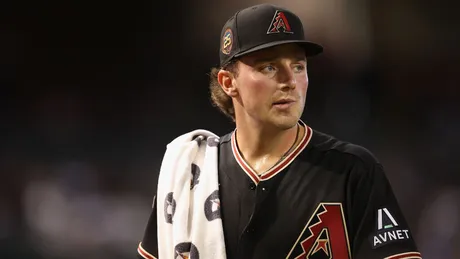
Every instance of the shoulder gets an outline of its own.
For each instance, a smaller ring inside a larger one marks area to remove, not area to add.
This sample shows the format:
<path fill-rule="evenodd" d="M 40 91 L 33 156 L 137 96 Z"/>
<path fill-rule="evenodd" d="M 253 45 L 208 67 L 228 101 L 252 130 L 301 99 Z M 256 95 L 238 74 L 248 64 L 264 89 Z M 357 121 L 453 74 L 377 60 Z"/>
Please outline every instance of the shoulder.
<path fill-rule="evenodd" d="M 304 160 L 309 160 L 318 166 L 328 171 L 334 172 L 339 175 L 346 174 L 348 183 L 353 185 L 364 180 L 370 184 L 376 181 L 386 182 L 386 174 L 384 168 L 374 153 L 367 148 L 361 145 L 342 140 L 328 134 L 313 129 L 313 134 L 309 146 L 309 152 L 305 152 Z"/>
<path fill-rule="evenodd" d="M 329 158 L 333 161 L 338 162 L 345 162 L 349 163 L 360 164 L 368 168 L 374 167 L 381 164 L 375 154 L 365 147 L 364 146 L 353 143 L 339 139 L 331 135 L 321 132 L 317 130 L 312 130 L 312 138 L 309 144 L 311 149 L 315 152 L 321 155 Z"/>

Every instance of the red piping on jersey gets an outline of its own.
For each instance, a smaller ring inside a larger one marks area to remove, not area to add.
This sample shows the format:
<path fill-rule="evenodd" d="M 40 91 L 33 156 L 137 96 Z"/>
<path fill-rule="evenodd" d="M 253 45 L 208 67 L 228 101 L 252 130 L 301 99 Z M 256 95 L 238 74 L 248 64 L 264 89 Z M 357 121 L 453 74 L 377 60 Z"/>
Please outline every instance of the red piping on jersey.
<path fill-rule="evenodd" d="M 383 258 L 386 259 L 422 259 L 421 254 L 418 252 L 406 252 L 408 253 L 403 253 L 394 255 L 387 257 Z"/>
<path fill-rule="evenodd" d="M 147 259 L 158 259 L 152 255 L 145 250 L 142 246 L 140 242 L 137 250 L 139 254 L 143 257 Z"/>
<path fill-rule="evenodd" d="M 233 132 L 231 140 L 232 144 L 232 148 L 233 154 L 236 160 L 241 167 L 252 180 L 256 185 L 261 181 L 270 179 L 280 172 L 292 162 L 303 150 L 308 144 L 311 138 L 312 134 L 312 129 L 306 125 L 300 120 L 301 125 L 304 126 L 306 131 L 302 139 L 295 149 L 277 165 L 266 172 L 260 176 L 245 162 L 237 147 L 235 134 L 236 130 Z"/>

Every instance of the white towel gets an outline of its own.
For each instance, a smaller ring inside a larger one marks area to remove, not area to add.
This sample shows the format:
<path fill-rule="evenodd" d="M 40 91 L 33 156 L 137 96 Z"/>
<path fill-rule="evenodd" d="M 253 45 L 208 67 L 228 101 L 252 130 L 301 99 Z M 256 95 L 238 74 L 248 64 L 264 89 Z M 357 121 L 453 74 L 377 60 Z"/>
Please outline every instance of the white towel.
<path fill-rule="evenodd" d="M 167 146 L 160 170 L 157 193 L 158 245 L 158 250 L 159 259 L 174 259 L 178 258 L 201 259 L 226 259 L 222 221 L 220 215 L 220 206 L 218 176 L 218 147 L 219 137 L 210 131 L 198 129 L 182 135 L 173 140 Z"/>

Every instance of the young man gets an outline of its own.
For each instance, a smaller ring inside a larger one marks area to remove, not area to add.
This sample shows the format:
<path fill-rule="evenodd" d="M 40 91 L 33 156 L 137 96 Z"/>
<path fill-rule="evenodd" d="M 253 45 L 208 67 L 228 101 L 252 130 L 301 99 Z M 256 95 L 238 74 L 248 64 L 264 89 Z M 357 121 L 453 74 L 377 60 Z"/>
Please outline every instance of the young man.
<path fill-rule="evenodd" d="M 218 192 L 215 196 L 225 244 L 225 255 L 212 258 L 250 259 L 275 258 L 384 259 L 407 259 L 422 258 L 384 172 L 384 168 L 369 151 L 362 147 L 345 142 L 312 129 L 300 119 L 304 109 L 308 85 L 307 58 L 321 53 L 323 49 L 320 45 L 307 41 L 301 20 L 289 10 L 268 4 L 263 4 L 241 10 L 228 20 L 221 32 L 220 67 L 212 70 L 210 87 L 213 103 L 236 124 L 235 130 L 219 138 L 216 145 L 218 149 Z M 167 218 L 171 224 L 176 201 L 170 197 L 165 204 L 161 199 L 154 200 L 154 208 L 143 239 L 138 248 L 141 258 L 158 258 L 158 241 L 168 237 L 157 232 L 157 224 L 164 221 L 162 214 L 157 212 L 158 206 L 166 210 L 174 205 Z M 177 245 L 170 258 L 200 258 L 200 249 L 212 249 L 212 245 L 199 247 L 190 244 L 186 247 Z"/>

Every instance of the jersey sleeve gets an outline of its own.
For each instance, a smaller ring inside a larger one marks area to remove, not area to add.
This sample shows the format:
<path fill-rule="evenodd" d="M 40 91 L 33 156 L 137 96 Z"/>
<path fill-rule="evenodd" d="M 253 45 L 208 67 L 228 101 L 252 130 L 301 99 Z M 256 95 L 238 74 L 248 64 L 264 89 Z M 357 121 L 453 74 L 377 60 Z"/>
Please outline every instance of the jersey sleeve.
<path fill-rule="evenodd" d="M 384 171 L 383 166 L 379 163 L 373 162 L 357 175 L 351 177 L 352 179 L 351 183 L 348 187 L 347 196 L 351 198 L 347 204 L 348 210 L 349 221 L 352 258 L 357 259 L 418 259 L 422 258 L 418 250 L 410 229 L 403 214 Z"/>
<path fill-rule="evenodd" d="M 152 210 L 147 223 L 142 240 L 139 244 L 137 250 L 138 254 L 137 258 L 142 259 L 158 259 L 158 246 L 157 223 L 157 201 L 156 196 L 154 196 Z"/>

